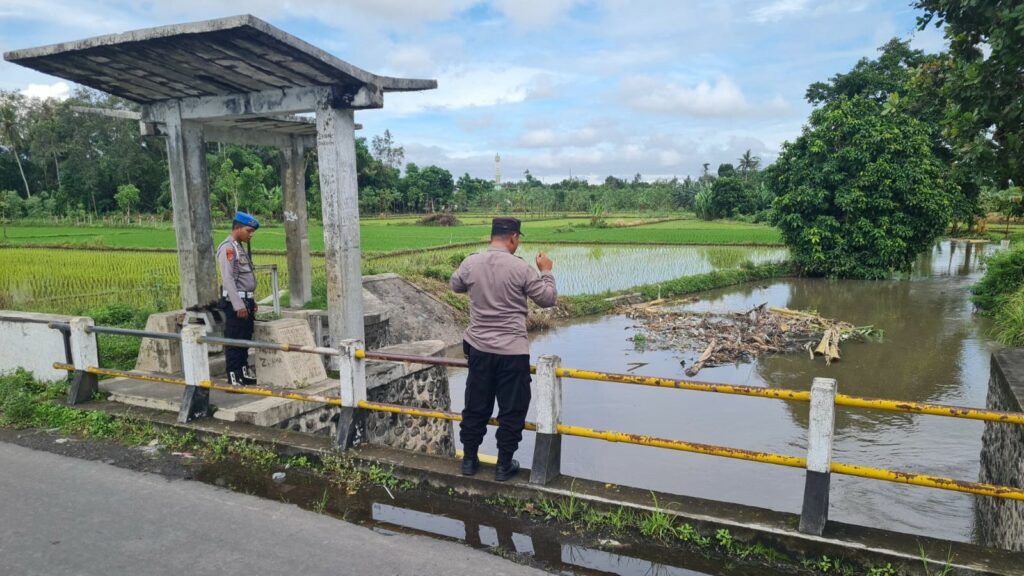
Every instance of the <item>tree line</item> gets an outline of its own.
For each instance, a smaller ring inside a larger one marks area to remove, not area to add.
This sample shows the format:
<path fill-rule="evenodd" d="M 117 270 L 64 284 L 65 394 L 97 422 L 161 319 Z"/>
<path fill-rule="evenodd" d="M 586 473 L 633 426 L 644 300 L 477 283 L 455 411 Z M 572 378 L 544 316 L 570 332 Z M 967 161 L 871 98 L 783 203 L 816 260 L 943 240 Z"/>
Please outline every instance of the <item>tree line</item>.
<path fill-rule="evenodd" d="M 128 101 L 87 89 L 79 89 L 65 101 L 30 99 L 17 92 L 0 92 L 0 216 L 5 220 L 59 218 L 80 221 L 102 216 L 169 217 L 171 207 L 165 143 L 161 137 L 142 137 L 136 122 L 87 112 L 82 108 L 101 108 L 130 111 L 138 108 Z M 520 180 L 496 186 L 495 182 L 464 174 L 456 179 L 448 169 L 405 161 L 404 149 L 387 130 L 381 135 L 356 140 L 357 173 L 361 211 L 366 215 L 478 210 L 498 213 L 690 210 L 707 219 L 748 215 L 764 221 L 771 201 L 758 157 L 748 151 L 734 163 L 726 163 L 713 170 L 706 164 L 701 176 L 648 181 L 638 174 L 631 179 L 609 176 L 600 184 L 573 177 L 547 185 L 526 170 Z M 207 143 L 209 185 L 213 215 L 220 218 L 242 209 L 274 220 L 281 217 L 283 206 L 278 149 Z M 309 215 L 317 219 L 321 212 L 316 150 L 309 151 L 306 174 Z"/>

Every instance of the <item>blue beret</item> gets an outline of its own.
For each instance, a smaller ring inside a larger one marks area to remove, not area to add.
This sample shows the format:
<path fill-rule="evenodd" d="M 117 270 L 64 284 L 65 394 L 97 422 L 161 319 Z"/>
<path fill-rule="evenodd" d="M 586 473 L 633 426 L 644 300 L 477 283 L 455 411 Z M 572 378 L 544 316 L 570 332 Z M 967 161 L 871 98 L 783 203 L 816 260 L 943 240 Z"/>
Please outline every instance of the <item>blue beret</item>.
<path fill-rule="evenodd" d="M 234 217 L 234 221 L 244 226 L 252 227 L 253 229 L 257 229 L 260 227 L 260 223 L 256 218 L 249 214 L 244 212 L 238 211 Z"/>

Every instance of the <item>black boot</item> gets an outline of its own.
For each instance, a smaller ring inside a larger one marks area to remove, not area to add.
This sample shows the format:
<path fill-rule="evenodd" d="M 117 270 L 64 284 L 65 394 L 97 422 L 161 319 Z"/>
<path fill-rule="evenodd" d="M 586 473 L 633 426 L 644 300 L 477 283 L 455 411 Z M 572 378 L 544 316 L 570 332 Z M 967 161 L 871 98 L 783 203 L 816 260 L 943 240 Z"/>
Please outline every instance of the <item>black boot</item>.
<path fill-rule="evenodd" d="M 228 383 L 233 386 L 244 386 L 244 378 L 241 371 L 229 371 L 227 374 L 228 379 Z"/>
<path fill-rule="evenodd" d="M 461 471 L 462 475 L 468 476 L 472 476 L 476 474 L 480 466 L 480 462 L 478 456 L 464 456 L 462 460 Z"/>
<path fill-rule="evenodd" d="M 495 480 L 502 482 L 506 481 L 514 477 L 519 472 L 520 468 L 518 461 L 513 459 L 506 464 L 499 463 L 496 467 L 495 472 Z"/>
<path fill-rule="evenodd" d="M 241 368 L 242 383 L 246 386 L 255 386 L 257 383 L 257 381 L 254 370 L 248 365 Z"/>

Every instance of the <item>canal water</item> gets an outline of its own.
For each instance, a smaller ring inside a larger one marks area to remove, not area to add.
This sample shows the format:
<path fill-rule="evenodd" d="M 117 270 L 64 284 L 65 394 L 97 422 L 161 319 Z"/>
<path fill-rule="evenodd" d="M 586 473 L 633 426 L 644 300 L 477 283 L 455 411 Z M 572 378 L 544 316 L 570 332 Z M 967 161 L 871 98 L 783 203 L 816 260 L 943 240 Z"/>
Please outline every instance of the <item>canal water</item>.
<path fill-rule="evenodd" d="M 981 260 L 994 246 L 945 240 L 920 257 L 910 278 L 886 281 L 836 281 L 796 278 L 752 284 L 704 293 L 699 301 L 678 306 L 697 311 L 746 311 L 760 304 L 806 310 L 861 326 L 870 324 L 885 331 L 883 342 L 842 344 L 842 360 L 829 366 L 803 353 L 769 356 L 747 363 L 703 369 L 694 380 L 808 390 L 814 377 L 836 378 L 840 393 L 980 407 L 985 407 L 990 354 L 999 347 L 988 338 L 989 322 L 974 315 L 968 289 L 982 276 Z M 565 379 L 563 395 L 563 423 L 791 455 L 806 454 L 807 404 L 773 400 Z M 805 474 L 797 469 L 566 436 L 563 441 L 563 473 L 584 478 L 799 513 Z M 839 408 L 835 419 L 835 461 L 977 481 L 983 424 L 979 422 L 939 417 Z M 964 541 L 975 540 L 974 497 L 965 494 L 836 475 L 831 486 L 831 518 L 843 522 Z M 631 341 L 637 322 L 619 314 L 563 324 L 532 337 L 532 356 L 558 353 L 564 366 L 680 378 L 701 351 L 637 351 Z M 465 371 L 451 370 L 452 408 L 461 411 Z M 527 431 L 518 455 L 521 462 L 530 463 L 534 436 Z M 489 434 L 482 451 L 494 454 L 493 434 Z"/>

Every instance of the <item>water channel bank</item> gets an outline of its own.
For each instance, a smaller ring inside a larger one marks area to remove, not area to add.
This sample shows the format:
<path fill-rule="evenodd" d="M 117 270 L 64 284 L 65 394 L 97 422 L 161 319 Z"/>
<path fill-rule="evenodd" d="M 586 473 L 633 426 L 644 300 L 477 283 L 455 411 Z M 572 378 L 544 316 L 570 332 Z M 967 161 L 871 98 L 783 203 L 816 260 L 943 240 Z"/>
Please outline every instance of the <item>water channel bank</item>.
<path fill-rule="evenodd" d="M 700 302 L 680 305 L 687 310 L 744 311 L 761 304 L 806 310 L 861 326 L 872 325 L 886 331 L 882 343 L 845 343 L 842 360 L 826 367 L 821 359 L 812 360 L 804 353 L 770 356 L 751 362 L 704 369 L 696 380 L 806 390 L 814 377 L 837 378 L 840 393 L 978 407 L 985 406 L 988 391 L 990 354 L 1001 348 L 988 337 L 989 321 L 974 316 L 968 289 L 982 276 L 981 256 L 998 248 L 980 244 L 944 241 L 918 259 L 910 279 L 883 281 L 835 281 L 794 278 L 764 281 L 702 293 Z M 568 380 L 564 383 L 564 423 L 775 453 L 802 455 L 806 449 L 807 405 L 771 400 Z M 795 513 L 801 506 L 804 473 L 794 469 L 575 438 L 564 438 L 562 473 L 683 495 L 737 503 Z M 840 408 L 836 414 L 835 459 L 843 462 L 971 480 L 979 479 L 983 424 L 976 421 Z M 980 543 L 974 496 L 838 475 L 832 479 L 831 518 L 852 524 Z M 565 323 L 533 336 L 532 354 L 560 354 L 563 366 L 679 378 L 701 351 L 645 351 L 633 347 L 634 321 L 620 314 Z M 464 372 L 451 371 L 453 409 L 461 410 Z M 528 432 L 519 453 L 528 461 L 533 438 Z"/>
<path fill-rule="evenodd" d="M 822 538 L 797 533 L 792 515 L 564 477 L 545 488 L 528 484 L 525 477 L 508 483 L 495 483 L 484 474 L 473 478 L 462 477 L 453 459 L 371 446 L 360 447 L 346 459 L 346 466 L 364 470 L 369 483 L 355 490 L 305 470 L 315 458 L 335 458 L 331 439 L 209 419 L 178 426 L 172 414 L 97 401 L 81 407 L 91 413 L 129 417 L 200 439 L 191 441 L 196 454 L 223 454 L 226 438 L 244 439 L 243 449 L 251 454 L 248 465 L 219 456 L 214 461 L 192 460 L 183 476 L 251 494 L 281 500 L 381 530 L 420 533 L 458 541 L 568 574 L 677 574 L 764 575 L 836 573 L 857 575 L 878 567 L 876 574 L 934 574 L 951 567 L 958 574 L 1016 574 L 1024 558 L 1017 554 L 833 523 Z M 60 453 L 78 452 L 77 456 L 121 464 L 114 445 L 73 438 L 54 438 L 52 432 L 0 430 L 0 440 Z M 189 455 L 153 447 L 140 438 L 141 447 L 126 449 L 128 459 L 175 474 L 182 465 L 167 461 Z M 623 532 L 599 525 L 585 528 L 589 510 L 632 517 Z M 255 446 L 271 447 L 299 468 L 285 469 L 268 461 Z M 271 472 L 283 469 L 286 477 L 273 480 Z"/>

